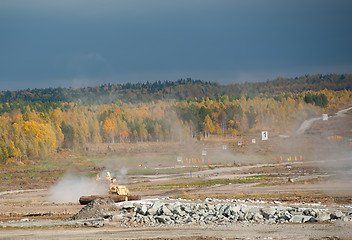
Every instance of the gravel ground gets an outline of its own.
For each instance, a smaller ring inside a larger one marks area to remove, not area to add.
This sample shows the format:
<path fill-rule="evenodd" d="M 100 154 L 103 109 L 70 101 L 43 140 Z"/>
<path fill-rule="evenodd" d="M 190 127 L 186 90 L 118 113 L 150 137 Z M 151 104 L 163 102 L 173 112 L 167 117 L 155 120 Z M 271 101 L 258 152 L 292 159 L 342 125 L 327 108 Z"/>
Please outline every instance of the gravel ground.
<path fill-rule="evenodd" d="M 352 239 L 351 222 L 333 222 L 335 223 L 311 224 L 234 224 L 230 226 L 213 226 L 171 225 L 164 225 L 157 227 L 122 228 L 115 224 L 107 224 L 102 228 L 89 227 L 81 228 L 66 227 L 44 228 L 9 228 L 0 230 L 0 239 L 71 239 L 75 240 L 82 239 L 172 239 L 184 239 L 188 240 L 199 239 L 207 240 L 208 239 L 224 239 L 228 240 L 233 239 L 292 239 L 320 239 L 324 240 L 333 239 Z"/>

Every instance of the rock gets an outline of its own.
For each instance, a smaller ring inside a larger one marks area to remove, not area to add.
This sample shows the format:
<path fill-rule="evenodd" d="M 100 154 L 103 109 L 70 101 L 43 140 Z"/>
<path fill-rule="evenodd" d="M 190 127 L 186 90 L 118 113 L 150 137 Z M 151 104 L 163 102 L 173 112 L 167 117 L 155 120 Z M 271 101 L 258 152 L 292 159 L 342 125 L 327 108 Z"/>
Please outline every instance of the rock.
<path fill-rule="evenodd" d="M 133 203 L 134 202 L 127 201 L 123 203 L 125 204 L 122 205 L 122 209 L 130 209 L 135 207 Z"/>
<path fill-rule="evenodd" d="M 180 206 L 176 206 L 178 207 L 174 207 L 171 211 L 173 214 L 178 215 L 183 217 L 184 216 L 187 214 L 185 211 L 181 210 Z"/>
<path fill-rule="evenodd" d="M 203 203 L 203 204 L 198 205 L 198 210 L 204 210 L 208 209 L 208 205 Z"/>
<path fill-rule="evenodd" d="M 111 212 L 102 212 L 102 215 L 103 219 L 111 219 L 113 215 Z"/>
<path fill-rule="evenodd" d="M 215 205 L 215 209 L 217 212 L 221 212 L 220 211 L 223 205 L 222 204 L 219 204 Z"/>
<path fill-rule="evenodd" d="M 146 205 L 142 205 L 141 208 L 140 207 L 138 213 L 140 213 L 140 214 L 145 216 L 146 214 L 147 216 L 148 207 Z"/>
<path fill-rule="evenodd" d="M 300 208 L 297 209 L 291 214 L 296 215 L 304 215 L 303 211 L 304 213 L 303 209 L 298 209 Z"/>
<path fill-rule="evenodd" d="M 351 221 L 351 219 L 349 217 L 345 216 L 340 219 L 343 221 Z"/>
<path fill-rule="evenodd" d="M 287 223 L 289 221 L 286 220 L 281 218 L 281 219 L 278 220 L 278 223 Z"/>
<path fill-rule="evenodd" d="M 303 223 L 308 222 L 314 222 L 315 220 L 315 218 L 311 216 L 304 216 L 303 219 L 302 223 L 303 221 Z"/>
<path fill-rule="evenodd" d="M 188 213 L 192 212 L 191 206 L 189 205 L 183 205 L 183 207 L 181 207 L 182 210 Z"/>
<path fill-rule="evenodd" d="M 193 221 L 193 219 L 189 216 L 188 216 L 182 221 L 185 223 L 192 223 Z"/>
<path fill-rule="evenodd" d="M 231 207 L 229 206 L 225 206 L 227 207 L 223 208 L 223 213 L 222 214 L 227 217 L 231 216 L 232 215 L 231 212 Z"/>
<path fill-rule="evenodd" d="M 99 228 L 104 226 L 104 222 L 100 221 L 95 221 L 92 223 L 92 227 L 94 227 Z"/>
<path fill-rule="evenodd" d="M 307 216 L 315 216 L 315 214 L 313 210 L 311 209 L 305 209 L 303 212 L 304 215 Z"/>
<path fill-rule="evenodd" d="M 247 213 L 249 211 L 250 207 L 246 205 L 242 205 L 244 206 L 241 206 L 240 211 L 243 213 Z"/>
<path fill-rule="evenodd" d="M 267 223 L 272 224 L 276 223 L 276 220 L 274 218 L 270 218 L 267 222 Z"/>
<path fill-rule="evenodd" d="M 322 212 L 319 212 L 316 218 L 314 219 L 318 222 L 322 222 L 330 220 L 330 214 Z"/>
<path fill-rule="evenodd" d="M 164 204 L 161 208 L 162 213 L 167 216 L 169 216 L 173 215 L 171 211 L 170 211 Z"/>
<path fill-rule="evenodd" d="M 99 228 L 104 226 L 104 223 L 101 221 L 91 221 L 89 222 L 84 222 L 84 226 L 90 227 L 94 227 Z"/>
<path fill-rule="evenodd" d="M 286 211 L 285 213 L 284 211 L 284 219 L 286 220 L 290 220 L 292 218 L 292 214 L 290 212 Z"/>
<path fill-rule="evenodd" d="M 111 220 L 114 222 L 121 222 L 123 218 L 123 215 L 121 214 L 117 214 L 113 215 Z"/>
<path fill-rule="evenodd" d="M 298 207 L 291 207 L 287 208 L 287 210 L 288 211 L 293 215 L 298 215 L 294 213 L 296 213 L 300 210 L 299 209 Z"/>
<path fill-rule="evenodd" d="M 263 220 L 263 216 L 258 212 L 259 213 L 255 213 L 253 216 L 253 220 L 257 222 L 262 222 Z"/>
<path fill-rule="evenodd" d="M 261 211 L 262 215 L 267 219 L 268 219 L 273 216 L 276 212 L 276 209 L 272 207 L 265 207 L 267 208 L 262 208 Z"/>
<path fill-rule="evenodd" d="M 196 221 L 198 221 L 200 218 L 200 216 L 196 213 L 195 212 L 192 216 L 192 219 Z"/>
<path fill-rule="evenodd" d="M 146 216 L 140 216 L 136 217 L 137 222 L 141 224 L 148 224 L 149 222 L 149 218 Z"/>
<path fill-rule="evenodd" d="M 170 222 L 171 220 L 169 216 L 166 216 L 162 215 L 160 216 L 156 216 L 155 219 L 157 221 L 160 223 L 166 224 Z"/>
<path fill-rule="evenodd" d="M 304 223 L 309 221 L 313 218 L 311 216 L 299 215 L 294 215 L 290 220 L 290 222 L 297 223 Z"/>
<path fill-rule="evenodd" d="M 231 205 L 229 209 L 230 210 L 230 214 L 232 215 L 236 215 L 240 212 L 241 208 L 240 206 L 236 205 Z"/>
<path fill-rule="evenodd" d="M 255 207 L 251 207 L 248 209 L 248 213 L 249 212 L 253 214 L 258 214 L 256 213 L 260 214 L 260 212 L 261 212 L 259 207 L 253 206 Z"/>
<path fill-rule="evenodd" d="M 215 206 L 213 204 L 209 204 L 207 205 L 209 210 L 210 211 L 211 211 L 215 209 Z"/>
<path fill-rule="evenodd" d="M 334 211 L 334 212 L 330 214 L 331 219 L 339 219 L 345 216 L 340 210 L 338 210 Z"/>
<path fill-rule="evenodd" d="M 148 219 L 151 224 L 155 224 L 156 222 L 155 218 L 151 216 L 148 216 Z"/>
<path fill-rule="evenodd" d="M 161 208 L 162 204 L 158 202 L 156 202 L 148 209 L 147 213 L 148 211 L 148 214 L 153 216 L 158 215 L 159 211 L 158 213 L 160 206 Z"/>
<path fill-rule="evenodd" d="M 244 219 L 248 221 L 252 220 L 252 219 L 254 215 L 253 213 L 249 212 L 245 213 L 244 214 Z"/>
<path fill-rule="evenodd" d="M 317 217 L 317 211 L 313 209 L 312 208 L 310 212 L 311 216 L 313 216 L 314 218 Z"/>
<path fill-rule="evenodd" d="M 206 216 L 208 215 L 208 211 L 207 211 L 204 209 L 199 211 L 199 215 Z"/>
<path fill-rule="evenodd" d="M 168 204 L 170 205 L 165 206 L 174 214 L 175 209 L 180 207 L 180 205 Z"/>
<path fill-rule="evenodd" d="M 295 223 L 303 223 L 304 217 L 304 215 L 294 215 L 290 220 L 290 222 Z"/>

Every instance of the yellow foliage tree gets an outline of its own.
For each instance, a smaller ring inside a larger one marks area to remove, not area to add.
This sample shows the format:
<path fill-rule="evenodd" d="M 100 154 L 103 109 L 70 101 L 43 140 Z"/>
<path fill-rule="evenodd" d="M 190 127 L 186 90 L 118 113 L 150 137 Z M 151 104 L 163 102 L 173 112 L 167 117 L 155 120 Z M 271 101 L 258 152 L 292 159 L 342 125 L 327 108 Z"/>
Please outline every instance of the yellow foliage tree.
<path fill-rule="evenodd" d="M 33 121 L 25 121 L 22 126 L 22 131 L 24 135 L 27 140 L 27 149 L 32 157 L 37 158 L 45 157 L 47 155 L 57 150 L 57 142 L 55 133 L 50 124 L 44 123 L 40 123 Z"/>
<path fill-rule="evenodd" d="M 215 128 L 213 123 L 209 115 L 207 115 L 204 120 L 203 125 L 204 136 L 207 137 L 208 137 L 210 133 L 214 133 L 215 132 Z"/>
<path fill-rule="evenodd" d="M 218 134 L 222 134 L 222 130 L 219 124 L 217 122 L 214 127 L 215 127 L 215 133 Z"/>
<path fill-rule="evenodd" d="M 113 122 L 112 119 L 108 118 L 106 118 L 103 124 L 103 127 L 104 135 L 107 139 L 108 140 L 112 142 L 113 143 L 114 143 L 114 139 L 116 130 L 116 127 Z"/>

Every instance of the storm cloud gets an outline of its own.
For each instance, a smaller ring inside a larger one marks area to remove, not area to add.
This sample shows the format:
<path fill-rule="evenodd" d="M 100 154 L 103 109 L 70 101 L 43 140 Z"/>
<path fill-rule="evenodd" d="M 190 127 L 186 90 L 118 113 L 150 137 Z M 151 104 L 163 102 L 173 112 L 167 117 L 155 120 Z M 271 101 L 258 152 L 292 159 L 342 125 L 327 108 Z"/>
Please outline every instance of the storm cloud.
<path fill-rule="evenodd" d="M 254 0 L 243 1 L 235 0 L 180 0 L 176 1 L 154 0 L 78 0 L 74 1 L 64 0 L 12 0 L 0 2 L 0 90 L 9 90 L 63 86 L 92 86 L 107 83 L 141 82 L 163 80 L 175 80 L 188 77 L 224 83 L 251 81 L 263 81 L 277 77 L 293 77 L 306 74 L 324 73 L 350 73 L 352 68 L 352 34 L 350 30 L 352 1 L 316 0 L 308 1 L 270 0 L 266 1 Z"/>

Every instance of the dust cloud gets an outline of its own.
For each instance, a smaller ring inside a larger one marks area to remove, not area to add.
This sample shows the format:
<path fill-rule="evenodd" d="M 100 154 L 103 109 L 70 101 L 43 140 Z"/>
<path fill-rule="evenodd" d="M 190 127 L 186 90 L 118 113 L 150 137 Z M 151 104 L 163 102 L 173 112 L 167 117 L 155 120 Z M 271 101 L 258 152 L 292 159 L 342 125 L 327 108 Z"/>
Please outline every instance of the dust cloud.
<path fill-rule="evenodd" d="M 116 177 L 116 181 L 120 184 L 127 185 L 129 181 L 128 180 L 127 174 L 128 172 L 126 168 L 124 167 L 123 166 L 117 174 Z"/>
<path fill-rule="evenodd" d="M 299 150 L 299 152 L 303 154 L 305 159 L 311 161 L 311 164 L 319 169 L 325 178 L 324 185 L 324 192 L 331 194 L 343 194 L 347 195 L 352 194 L 352 152 L 351 137 L 352 115 L 351 113 L 352 107 L 340 111 L 335 114 L 331 115 L 327 121 L 323 121 L 321 117 L 312 118 L 305 122 L 301 128 L 301 132 L 294 137 L 289 144 L 291 149 Z"/>
<path fill-rule="evenodd" d="M 81 196 L 94 195 L 104 195 L 108 194 L 108 187 L 106 182 L 102 181 L 96 181 L 96 179 L 85 176 L 77 176 L 72 173 L 66 173 L 59 181 L 58 183 L 52 186 L 49 190 L 49 201 L 57 203 L 67 203 L 71 202 L 73 203 L 78 202 Z"/>
<path fill-rule="evenodd" d="M 352 194 L 352 152 L 351 147 L 346 144 L 348 143 L 340 142 L 335 142 L 326 144 L 321 147 L 325 149 L 325 156 L 320 159 L 322 159 L 319 163 L 319 167 L 325 171 L 326 171 L 329 177 L 327 183 L 332 186 L 331 190 L 327 190 L 328 193 L 332 193 L 337 192 L 340 194 L 345 194 L 349 195 Z"/>
<path fill-rule="evenodd" d="M 104 179 L 106 178 L 107 174 L 108 171 L 112 179 L 115 179 L 117 184 L 122 185 L 127 185 L 129 182 L 127 174 L 128 172 L 127 168 L 123 166 L 118 168 L 119 160 L 114 158 L 115 159 L 110 159 L 109 161 L 105 161 L 103 167 L 108 170 L 101 172 L 98 176 L 99 178 Z M 115 170 L 118 169 L 120 170 Z"/>

